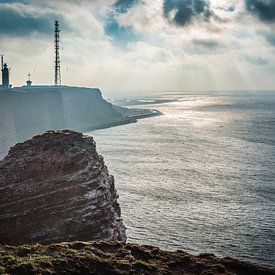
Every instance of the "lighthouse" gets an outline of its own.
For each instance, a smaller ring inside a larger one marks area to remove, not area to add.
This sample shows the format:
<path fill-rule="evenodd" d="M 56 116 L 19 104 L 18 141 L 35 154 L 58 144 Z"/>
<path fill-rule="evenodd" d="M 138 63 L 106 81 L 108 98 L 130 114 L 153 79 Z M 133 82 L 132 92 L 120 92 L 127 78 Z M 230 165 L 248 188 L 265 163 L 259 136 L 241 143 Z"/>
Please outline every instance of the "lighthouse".
<path fill-rule="evenodd" d="M 1 63 L 2 79 L 2 86 L 0 86 L 4 89 L 6 89 L 10 88 L 9 79 L 9 69 L 7 63 L 4 63 L 4 57 L 5 56 L 1 55 Z"/>
<path fill-rule="evenodd" d="M 2 88 L 7 89 L 10 87 L 9 80 L 9 70 L 6 62 L 3 66 L 2 71 Z"/>

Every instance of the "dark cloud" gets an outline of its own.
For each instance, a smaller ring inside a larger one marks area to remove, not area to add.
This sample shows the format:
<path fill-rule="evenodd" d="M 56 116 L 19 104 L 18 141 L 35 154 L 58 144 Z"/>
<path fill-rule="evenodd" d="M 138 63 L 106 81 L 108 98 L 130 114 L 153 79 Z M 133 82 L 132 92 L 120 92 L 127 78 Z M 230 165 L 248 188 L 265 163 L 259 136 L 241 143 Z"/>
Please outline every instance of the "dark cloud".
<path fill-rule="evenodd" d="M 194 18 L 200 18 L 207 21 L 213 14 L 210 9 L 210 4 L 208 0 L 164 0 L 163 11 L 165 17 L 169 19 L 174 23 L 179 26 L 184 26 L 190 24 Z M 172 14 L 172 19 L 171 17 Z"/>
<path fill-rule="evenodd" d="M 127 43 L 133 41 L 137 41 L 138 39 L 138 35 L 134 32 L 133 28 L 129 27 L 120 26 L 117 21 L 113 18 L 109 18 L 107 23 L 104 27 L 105 33 L 111 37 L 116 44 L 118 46 L 123 48 L 123 47 L 127 46 Z"/>
<path fill-rule="evenodd" d="M 126 13 L 128 9 L 132 7 L 136 4 L 142 1 L 140 0 L 118 0 L 113 6 L 117 12 L 122 13 Z"/>
<path fill-rule="evenodd" d="M 221 47 L 220 43 L 217 41 L 213 39 L 193 39 L 192 42 L 194 45 L 204 47 L 210 49 L 215 49 Z"/>
<path fill-rule="evenodd" d="M 275 1 L 273 0 L 245 0 L 247 9 L 254 14 L 260 19 L 265 22 L 275 22 Z"/>
<path fill-rule="evenodd" d="M 274 46 L 275 46 L 275 33 L 272 31 L 265 31 L 261 30 L 263 31 L 258 31 L 257 34 L 258 34 L 264 38 L 268 43 Z"/>
<path fill-rule="evenodd" d="M 217 7 L 217 9 L 227 12 L 234 12 L 236 9 L 237 8 L 233 5 L 230 6 L 225 8 L 226 7 Z"/>
<path fill-rule="evenodd" d="M 8 7 L 4 7 L 0 5 L 0 35 L 19 36 L 26 36 L 32 32 L 37 31 L 43 33 L 47 33 L 52 32 L 52 22 L 49 18 L 45 17 L 37 17 L 33 15 L 29 14 L 25 14 L 16 9 Z"/>
<path fill-rule="evenodd" d="M 118 22 L 116 18 L 118 14 L 125 13 L 129 10 L 128 9 L 134 6 L 139 3 L 140 3 L 144 2 L 141 0 L 117 0 L 113 6 L 113 8 L 112 12 L 110 12 L 106 18 L 104 27 L 105 33 L 111 37 L 117 46 L 123 48 L 127 46 L 128 42 L 137 41 L 139 40 L 139 35 L 137 35 L 133 28 L 129 26 L 121 26 Z"/>
<path fill-rule="evenodd" d="M 271 44 L 275 46 L 275 33 L 267 33 L 265 36 L 266 40 Z"/>
<path fill-rule="evenodd" d="M 20 0 L 22 1 L 16 0 L 0 0 L 0 4 L 6 3 L 10 4 L 11 3 L 26 3 L 30 1 L 26 0 Z"/>
<path fill-rule="evenodd" d="M 37 13 L 32 9 L 28 9 L 28 5 L 19 5 L 21 6 L 13 5 L 5 5 L 0 3 L 0 36 L 19 36 L 17 37 L 27 36 L 34 32 L 38 32 L 42 34 L 52 34 L 53 30 L 53 24 L 54 20 L 59 20 L 62 26 L 62 30 L 67 29 L 67 27 L 62 17 L 54 13 L 41 15 L 42 14 Z"/>

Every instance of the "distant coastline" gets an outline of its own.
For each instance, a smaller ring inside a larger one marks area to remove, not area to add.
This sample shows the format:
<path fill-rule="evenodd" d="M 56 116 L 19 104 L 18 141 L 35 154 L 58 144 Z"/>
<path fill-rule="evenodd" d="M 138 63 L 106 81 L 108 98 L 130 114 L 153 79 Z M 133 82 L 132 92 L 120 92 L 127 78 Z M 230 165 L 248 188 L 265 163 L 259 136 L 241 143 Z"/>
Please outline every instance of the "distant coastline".
<path fill-rule="evenodd" d="M 140 119 L 148 118 L 162 115 L 163 114 L 159 111 L 154 109 L 136 109 L 130 110 L 132 109 L 126 109 L 128 110 L 128 114 L 123 113 L 124 117 L 117 120 L 111 121 L 106 123 L 102 123 L 94 126 L 78 129 L 82 132 L 84 132 L 96 130 L 109 128 L 113 127 L 127 124 L 132 123 L 136 123 Z M 122 107 L 116 106 L 112 106 L 117 110 Z"/>
<path fill-rule="evenodd" d="M 104 99 L 101 92 L 98 88 L 91 88 L 64 86 L 32 86 L 30 87 L 25 86 L 9 89 L 1 89 L 0 94 L 0 158 L 4 157 L 7 153 L 10 147 L 17 143 L 48 130 L 68 129 L 85 132 L 95 130 L 131 123 L 135 123 L 139 119 L 161 115 L 158 110 L 127 108 L 113 105 Z"/>

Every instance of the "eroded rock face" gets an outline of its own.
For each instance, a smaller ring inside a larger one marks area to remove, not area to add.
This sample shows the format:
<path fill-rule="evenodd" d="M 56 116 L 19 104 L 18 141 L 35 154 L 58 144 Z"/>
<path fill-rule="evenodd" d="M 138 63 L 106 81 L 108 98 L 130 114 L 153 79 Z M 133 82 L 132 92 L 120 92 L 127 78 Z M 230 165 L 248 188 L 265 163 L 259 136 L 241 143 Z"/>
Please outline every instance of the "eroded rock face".
<path fill-rule="evenodd" d="M 109 174 L 102 157 L 97 154 L 95 142 L 92 137 L 87 137 L 80 133 L 67 130 L 61 131 L 50 131 L 19 144 L 11 148 L 9 153 L 0 163 L 0 244 L 12 244 L 33 243 L 37 242 L 46 243 L 62 241 L 83 240 L 119 240 L 126 241 L 125 227 L 120 217 L 120 208 L 117 200 L 118 196 L 115 189 L 113 177 Z"/>

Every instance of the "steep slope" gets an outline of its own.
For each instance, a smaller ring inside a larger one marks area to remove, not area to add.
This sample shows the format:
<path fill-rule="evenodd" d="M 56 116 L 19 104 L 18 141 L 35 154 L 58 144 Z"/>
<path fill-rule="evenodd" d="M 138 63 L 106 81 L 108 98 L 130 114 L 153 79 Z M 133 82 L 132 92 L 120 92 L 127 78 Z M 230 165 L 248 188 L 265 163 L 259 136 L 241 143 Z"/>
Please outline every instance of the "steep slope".
<path fill-rule="evenodd" d="M 84 88 L 63 86 L 59 87 L 51 86 L 36 86 L 29 88 L 25 87 L 6 90 L 0 90 L 0 158 L 6 154 L 9 148 L 17 142 L 21 142 L 34 135 L 42 133 L 48 130 L 69 129 L 80 131 L 99 128 L 134 121 L 134 120 L 123 116 L 118 112 L 114 110 L 112 105 L 103 99 L 102 95 L 99 89 Z"/>

